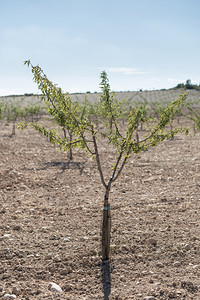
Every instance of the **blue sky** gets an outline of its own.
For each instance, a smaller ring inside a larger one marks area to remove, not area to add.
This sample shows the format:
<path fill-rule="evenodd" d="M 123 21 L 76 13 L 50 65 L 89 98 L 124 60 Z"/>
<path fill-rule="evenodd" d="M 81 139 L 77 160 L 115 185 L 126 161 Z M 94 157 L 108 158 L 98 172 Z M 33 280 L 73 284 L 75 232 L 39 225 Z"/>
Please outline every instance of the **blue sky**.
<path fill-rule="evenodd" d="M 38 92 L 36 84 L 32 80 L 31 70 L 22 64 L 25 60 L 30 59 L 33 65 L 39 64 L 47 75 L 49 79 L 58 84 L 64 91 L 73 92 L 99 91 L 100 72 L 104 70 L 108 73 L 111 88 L 116 91 L 137 90 L 141 89 L 148 90 L 174 87 L 178 83 L 191 79 L 193 83 L 200 84 L 200 0 L 194 0 L 103 0 L 0 0 L 0 95 L 34 93 Z"/>

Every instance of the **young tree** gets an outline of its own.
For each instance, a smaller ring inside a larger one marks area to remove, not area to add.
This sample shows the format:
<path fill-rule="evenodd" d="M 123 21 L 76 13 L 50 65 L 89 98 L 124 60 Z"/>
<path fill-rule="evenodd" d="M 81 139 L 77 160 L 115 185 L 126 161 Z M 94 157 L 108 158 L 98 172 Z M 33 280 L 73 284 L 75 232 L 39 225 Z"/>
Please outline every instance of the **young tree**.
<path fill-rule="evenodd" d="M 12 138 L 15 134 L 16 121 L 22 116 L 22 111 L 21 107 L 19 103 L 14 103 L 10 102 L 12 103 L 7 103 L 5 106 L 4 112 L 5 114 L 5 118 L 6 118 L 8 122 L 12 122 L 12 131 L 11 136 Z"/>
<path fill-rule="evenodd" d="M 192 84 L 190 79 L 186 80 L 186 85 L 185 83 L 186 87 L 188 86 L 191 86 Z"/>
<path fill-rule="evenodd" d="M 0 101 L 0 119 L 4 119 L 8 122 L 12 122 L 12 130 L 11 137 L 15 135 L 15 131 L 16 123 L 22 119 L 27 119 L 25 118 L 31 117 L 32 120 L 37 117 L 38 120 L 40 113 L 41 115 L 42 107 L 40 104 L 34 104 L 32 105 L 30 104 L 26 106 L 23 105 L 23 99 L 20 99 L 20 101 L 17 100 L 13 101 Z"/>
<path fill-rule="evenodd" d="M 30 104 L 22 108 L 22 112 L 21 116 L 24 118 L 28 118 L 30 117 L 32 121 L 40 119 L 43 113 L 44 113 L 43 109 L 43 105 L 42 107 L 41 103 L 37 103 L 33 104 Z"/>
<path fill-rule="evenodd" d="M 47 137 L 50 142 L 58 145 L 60 149 L 68 150 L 77 147 L 88 152 L 94 158 L 99 173 L 101 182 L 104 188 L 103 218 L 102 227 L 102 259 L 105 260 L 109 259 L 110 255 L 111 212 L 109 197 L 112 184 L 118 180 L 121 173 L 129 158 L 132 152 L 136 154 L 165 140 L 170 138 L 179 132 L 187 131 L 184 129 L 176 128 L 171 131 L 164 130 L 166 126 L 173 117 L 175 109 L 186 101 L 186 95 L 181 95 L 168 106 L 163 112 L 159 120 L 148 125 L 148 129 L 145 137 L 139 141 L 134 138 L 134 134 L 141 119 L 141 110 L 131 110 L 127 116 L 125 127 L 121 128 L 119 121 L 122 117 L 123 113 L 122 109 L 123 107 L 122 103 L 115 99 L 110 90 L 109 80 L 105 71 L 101 72 L 101 81 L 100 86 L 102 92 L 98 106 L 99 122 L 102 126 L 96 126 L 92 121 L 89 111 L 87 108 L 87 103 L 82 107 L 77 103 L 72 102 L 68 94 L 64 94 L 61 89 L 48 80 L 48 79 L 39 66 L 33 66 L 28 60 L 24 63 L 31 67 L 34 80 L 42 92 L 46 102 L 50 107 L 52 115 L 59 116 L 67 127 L 73 131 L 74 137 L 73 141 L 61 137 L 57 131 L 48 129 L 35 122 L 20 124 L 21 129 L 30 126 Z M 100 149 L 99 145 L 102 143 L 103 138 L 105 143 L 115 151 L 115 155 L 109 177 L 105 177 Z"/>
<path fill-rule="evenodd" d="M 185 115 L 184 116 L 192 121 L 193 125 L 194 132 L 200 131 L 200 114 L 198 110 L 193 107 L 191 103 L 187 103 L 186 108 L 187 106 L 188 112 L 183 114 Z"/>
<path fill-rule="evenodd" d="M 0 120 L 4 118 L 4 114 L 5 106 L 2 100 L 0 100 Z"/>

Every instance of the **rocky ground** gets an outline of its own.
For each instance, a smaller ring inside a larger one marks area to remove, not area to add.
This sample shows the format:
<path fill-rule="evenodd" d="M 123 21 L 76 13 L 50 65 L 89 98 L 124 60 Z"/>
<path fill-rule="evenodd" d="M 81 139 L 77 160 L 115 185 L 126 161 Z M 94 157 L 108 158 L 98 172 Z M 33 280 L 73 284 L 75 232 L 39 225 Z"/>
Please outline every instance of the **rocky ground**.
<path fill-rule="evenodd" d="M 91 160 L 79 152 L 75 152 L 73 162 L 68 163 L 65 153 L 61 153 L 45 139 L 32 130 L 17 131 L 15 136 L 11 137 L 12 125 L 2 122 L 0 134 L 0 299 L 73 299 L 77 300 L 86 299 L 149 299 L 200 299 L 200 221 L 199 217 L 200 199 L 200 134 L 181 135 L 137 156 L 132 156 L 122 175 L 113 187 L 111 195 L 112 233 L 110 261 L 102 265 L 100 251 L 100 232 L 104 191 L 99 179 L 99 175 Z M 103 160 L 112 159 L 112 153 L 102 144 Z M 104 172 L 110 173 L 105 163 Z"/>

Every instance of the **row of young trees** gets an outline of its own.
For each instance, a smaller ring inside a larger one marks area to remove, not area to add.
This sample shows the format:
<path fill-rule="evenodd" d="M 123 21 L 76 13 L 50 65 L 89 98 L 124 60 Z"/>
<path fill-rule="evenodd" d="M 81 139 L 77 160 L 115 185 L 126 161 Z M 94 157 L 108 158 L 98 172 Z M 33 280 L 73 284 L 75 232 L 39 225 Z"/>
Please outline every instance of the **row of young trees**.
<path fill-rule="evenodd" d="M 101 72 L 100 80 L 101 95 L 98 103 L 94 104 L 87 101 L 83 104 L 72 101 L 69 95 L 65 93 L 48 79 L 40 66 L 33 66 L 29 60 L 24 63 L 30 68 L 33 74 L 33 79 L 42 93 L 46 108 L 51 116 L 55 119 L 62 130 L 52 130 L 36 122 L 25 122 L 18 125 L 22 130 L 27 127 L 33 128 L 43 135 L 47 137 L 50 142 L 58 145 L 59 149 L 70 151 L 75 148 L 77 148 L 89 154 L 95 162 L 104 191 L 102 231 L 101 235 L 102 239 L 102 260 L 107 260 L 110 256 L 111 215 L 111 207 L 109 198 L 111 186 L 118 181 L 125 166 L 129 161 L 130 156 L 138 153 L 155 146 L 167 139 L 171 139 L 175 135 L 181 132 L 188 133 L 188 129 L 176 127 L 172 128 L 168 127 L 178 111 L 182 109 L 185 104 L 186 98 L 186 94 L 181 95 L 162 110 L 160 111 L 158 116 L 154 116 L 149 117 L 149 109 L 146 102 L 133 106 L 127 101 L 118 101 L 111 92 L 108 77 L 105 71 Z M 109 177 L 104 171 L 101 152 L 101 147 L 102 140 L 112 149 L 113 157 L 112 168 L 110 168 L 111 163 L 110 160 L 107 167 L 110 171 Z M 138 133 L 139 126 L 145 126 L 145 135 L 139 138 Z"/>
<path fill-rule="evenodd" d="M 12 135 L 16 134 L 15 133 L 15 123 L 22 119 L 26 121 L 32 119 L 32 121 L 40 118 L 44 114 L 50 114 L 53 118 L 53 119 L 61 129 L 63 133 L 65 138 L 69 137 L 72 142 L 73 136 L 73 132 L 66 126 L 64 121 L 59 119 L 58 117 L 52 114 L 48 107 L 44 107 L 41 102 L 24 106 L 23 99 L 19 100 L 11 101 L 0 100 L 0 120 L 3 119 L 8 122 L 12 122 L 13 126 Z M 139 134 L 141 131 L 145 131 L 145 123 L 148 123 L 148 120 L 153 119 L 159 119 L 162 113 L 170 103 L 169 101 L 160 101 L 148 102 L 143 96 L 140 101 L 132 101 L 132 98 L 125 101 L 121 101 L 122 105 L 122 109 L 121 120 L 123 125 L 128 115 L 131 110 L 139 110 L 141 115 L 138 124 L 137 128 L 135 128 L 135 136 L 138 142 L 140 138 Z M 185 117 L 193 122 L 193 127 L 195 132 L 200 130 L 200 121 L 199 100 L 193 103 L 191 100 L 189 103 L 187 99 L 187 105 L 184 107 L 184 111 L 181 106 L 177 108 L 172 120 L 170 122 L 170 126 L 172 130 L 174 121 L 175 119 L 179 123 L 180 117 Z M 87 100 L 87 93 L 85 96 L 85 101 L 83 105 L 87 108 L 89 114 L 94 123 L 98 125 L 98 121 L 100 116 L 99 111 L 99 103 L 96 102 L 92 103 Z M 72 149 L 69 149 L 69 159 L 72 160 L 73 158 L 72 153 Z"/>
<path fill-rule="evenodd" d="M 5 101 L 4 99 L 0 101 L 0 120 L 4 120 L 7 122 L 12 122 L 13 126 L 12 127 L 12 131 L 11 136 L 15 135 L 15 133 L 16 123 L 21 120 L 32 120 L 40 118 L 43 112 L 43 108 L 40 103 L 30 104 L 25 106 L 23 105 L 23 101 Z"/>

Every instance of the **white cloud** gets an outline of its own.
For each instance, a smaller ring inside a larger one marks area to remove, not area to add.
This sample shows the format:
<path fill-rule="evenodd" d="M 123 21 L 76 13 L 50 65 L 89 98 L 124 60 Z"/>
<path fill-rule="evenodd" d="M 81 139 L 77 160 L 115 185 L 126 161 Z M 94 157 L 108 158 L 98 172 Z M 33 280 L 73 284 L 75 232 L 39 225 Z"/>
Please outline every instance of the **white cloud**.
<path fill-rule="evenodd" d="M 150 81 L 161 82 L 161 79 L 157 77 L 154 77 L 149 79 Z"/>
<path fill-rule="evenodd" d="M 167 81 L 174 84 L 175 83 L 181 83 L 186 82 L 184 81 L 186 80 L 182 79 L 168 78 Z"/>
<path fill-rule="evenodd" d="M 0 89 L 0 97 L 5 96 L 14 95 L 15 94 L 19 94 L 19 90 L 13 89 Z"/>
<path fill-rule="evenodd" d="M 113 73 L 119 73 L 125 75 L 136 75 L 147 74 L 147 72 L 140 71 L 135 68 L 121 67 L 110 67 L 106 68 L 103 68 L 107 71 Z"/>

